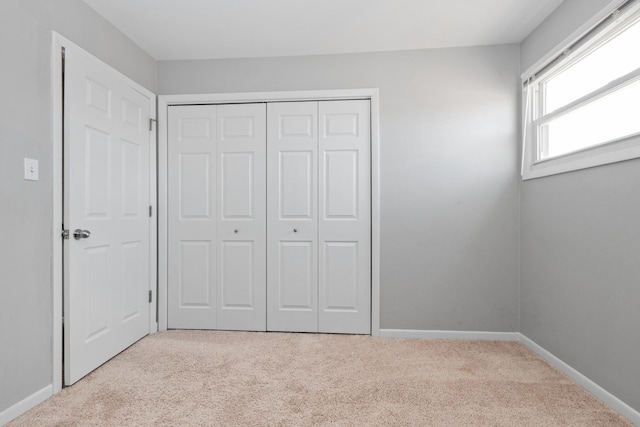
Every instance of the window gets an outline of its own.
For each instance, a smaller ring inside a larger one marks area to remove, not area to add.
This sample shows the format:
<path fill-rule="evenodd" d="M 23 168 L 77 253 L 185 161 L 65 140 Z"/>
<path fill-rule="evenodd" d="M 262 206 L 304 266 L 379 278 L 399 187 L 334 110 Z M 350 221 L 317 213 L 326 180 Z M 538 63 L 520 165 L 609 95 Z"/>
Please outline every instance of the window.
<path fill-rule="evenodd" d="M 540 70 L 525 76 L 526 94 L 525 98 L 523 178 L 527 179 L 640 157 L 640 24 L 640 1 L 634 0 L 613 13 L 590 33 L 575 42 L 565 51 Z"/>

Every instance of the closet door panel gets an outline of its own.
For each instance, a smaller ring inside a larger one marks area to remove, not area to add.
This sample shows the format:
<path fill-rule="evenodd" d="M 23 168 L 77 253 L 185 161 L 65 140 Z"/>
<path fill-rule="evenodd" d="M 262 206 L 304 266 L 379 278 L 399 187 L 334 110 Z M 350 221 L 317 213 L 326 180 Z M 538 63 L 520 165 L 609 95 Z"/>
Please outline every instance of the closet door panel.
<path fill-rule="evenodd" d="M 283 103 L 269 103 L 267 109 L 268 134 L 267 139 L 267 190 L 268 194 L 267 209 L 268 238 L 267 243 L 267 330 L 274 331 L 318 332 L 318 313 L 317 262 L 318 256 L 317 233 L 317 173 L 317 102 L 288 102 Z"/>
<path fill-rule="evenodd" d="M 217 157 L 218 163 L 217 196 L 217 325 L 217 329 L 265 331 L 266 327 L 266 170 L 266 107 L 264 103 L 252 104 L 218 105 L 217 110 Z"/>
<path fill-rule="evenodd" d="M 316 300 L 313 295 L 315 287 L 314 285 L 315 273 L 314 268 L 315 264 L 314 259 L 316 255 L 312 241 L 281 241 L 278 256 L 280 260 L 279 271 L 280 278 L 278 292 L 279 299 L 278 304 L 279 309 L 283 311 L 302 311 L 311 312 L 315 311 L 314 304 Z"/>
<path fill-rule="evenodd" d="M 216 196 L 216 106 L 173 106 L 169 108 L 168 121 L 168 267 L 168 328 L 178 328 L 216 329 L 216 321 Z"/>
<path fill-rule="evenodd" d="M 370 166 L 370 110 L 369 101 L 359 100 L 327 101 L 319 103 L 319 248 L 319 332 L 370 334 L 371 264 Z"/>
<path fill-rule="evenodd" d="M 313 151 L 288 151 L 279 153 L 278 165 L 279 183 L 277 196 L 279 200 L 279 218 L 283 220 L 298 220 L 302 221 L 306 220 L 311 221 L 314 217 L 313 211 L 315 204 L 313 199 L 315 192 L 312 186 L 315 181 L 313 164 L 315 155 Z"/>

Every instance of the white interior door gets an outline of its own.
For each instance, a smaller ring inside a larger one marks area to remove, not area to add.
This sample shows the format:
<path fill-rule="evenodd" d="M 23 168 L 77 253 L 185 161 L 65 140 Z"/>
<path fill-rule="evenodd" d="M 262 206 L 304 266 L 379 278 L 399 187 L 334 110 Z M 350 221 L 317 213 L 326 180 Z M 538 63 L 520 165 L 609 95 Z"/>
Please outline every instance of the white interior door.
<path fill-rule="evenodd" d="M 216 329 L 216 319 L 216 186 L 217 178 L 216 144 L 217 106 L 169 106 L 168 119 L 168 305 L 168 328 Z"/>
<path fill-rule="evenodd" d="M 318 137 L 317 127 L 318 119 L 318 102 L 313 102 L 268 103 L 267 172 L 267 190 L 268 194 L 267 211 L 268 236 L 267 245 L 267 297 L 268 303 L 267 330 L 274 331 L 318 332 L 318 238 L 317 205 L 318 171 L 317 167 Z"/>
<path fill-rule="evenodd" d="M 149 332 L 150 248 L 150 154 L 151 134 L 149 130 L 150 108 L 154 100 L 139 91 L 122 75 L 80 49 L 68 49 L 66 59 L 65 92 L 64 191 L 64 227 L 70 230 L 70 238 L 64 242 L 64 345 L 65 384 L 72 384 L 110 358 Z"/>
<path fill-rule="evenodd" d="M 370 108 L 368 100 L 319 102 L 319 217 L 318 221 L 319 247 L 319 332 L 369 334 L 371 330 L 371 239 L 370 168 Z"/>
<path fill-rule="evenodd" d="M 266 103 L 252 104 L 218 105 L 217 111 L 217 228 L 217 329 L 265 331 L 266 327 L 266 187 L 265 181 L 266 167 Z"/>

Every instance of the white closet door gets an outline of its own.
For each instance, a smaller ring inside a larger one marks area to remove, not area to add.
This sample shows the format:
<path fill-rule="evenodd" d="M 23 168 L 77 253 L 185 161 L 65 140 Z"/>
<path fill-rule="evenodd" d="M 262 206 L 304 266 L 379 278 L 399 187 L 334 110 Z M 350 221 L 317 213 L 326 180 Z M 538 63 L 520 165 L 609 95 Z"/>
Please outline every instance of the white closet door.
<path fill-rule="evenodd" d="M 168 113 L 168 297 L 168 328 L 216 329 L 216 205 L 215 201 L 216 179 L 216 106 L 171 106 Z"/>
<path fill-rule="evenodd" d="M 317 144 L 317 102 L 268 103 L 267 174 L 267 191 L 269 195 L 267 205 L 268 236 L 267 241 L 267 279 L 268 303 L 267 329 L 271 331 L 287 331 L 314 332 L 318 331 L 317 246 Z"/>
<path fill-rule="evenodd" d="M 319 267 L 319 332 L 370 334 L 371 256 L 370 160 L 370 106 L 367 100 L 319 102 Z"/>
<path fill-rule="evenodd" d="M 149 179 L 151 135 L 148 128 L 151 101 L 115 70 L 78 48 L 67 47 L 65 96 L 67 132 L 64 147 L 64 224 L 72 236 L 64 242 L 64 308 L 65 384 L 70 385 L 148 333 L 149 329 L 149 303 L 150 219 L 148 213 L 150 196 Z"/>
<path fill-rule="evenodd" d="M 217 195 L 217 329 L 265 331 L 266 327 L 266 176 L 266 103 L 254 104 L 221 105 L 217 107 L 217 168 L 218 172 Z"/>

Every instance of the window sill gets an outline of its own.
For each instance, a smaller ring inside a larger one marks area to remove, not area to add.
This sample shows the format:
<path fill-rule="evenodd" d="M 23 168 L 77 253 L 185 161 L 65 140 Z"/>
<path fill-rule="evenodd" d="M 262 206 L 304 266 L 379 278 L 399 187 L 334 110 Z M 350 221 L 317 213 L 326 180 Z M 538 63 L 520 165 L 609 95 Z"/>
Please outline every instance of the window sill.
<path fill-rule="evenodd" d="M 624 161 L 640 157 L 640 133 L 621 139 L 564 155 L 536 162 L 525 168 L 523 172 L 522 179 L 527 180 L 569 172 L 618 162 Z"/>

